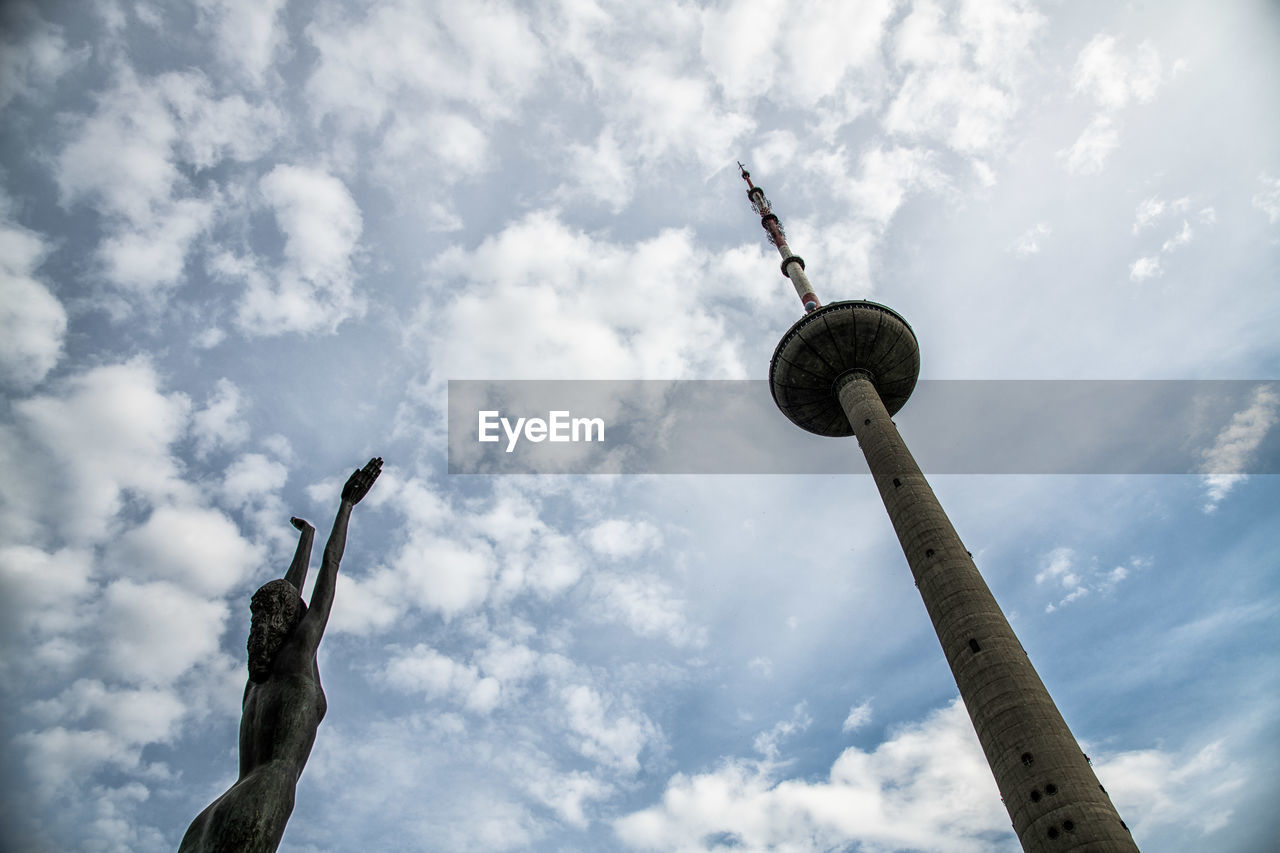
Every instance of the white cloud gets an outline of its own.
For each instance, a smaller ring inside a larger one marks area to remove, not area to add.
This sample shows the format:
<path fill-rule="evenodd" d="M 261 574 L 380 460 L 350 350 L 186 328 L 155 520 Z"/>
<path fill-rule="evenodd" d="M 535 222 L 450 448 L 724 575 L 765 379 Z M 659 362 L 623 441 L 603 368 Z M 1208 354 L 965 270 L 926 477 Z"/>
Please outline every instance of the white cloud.
<path fill-rule="evenodd" d="M 614 787 L 589 773 L 583 772 L 558 773 L 551 769 L 536 768 L 533 772 L 524 775 L 523 779 L 529 793 L 554 811 L 560 819 L 577 828 L 584 829 L 588 826 L 589 820 L 585 810 L 588 803 L 595 800 L 601 800 L 613 793 Z"/>
<path fill-rule="evenodd" d="M 196 442 L 198 455 L 203 455 L 220 447 L 233 447 L 244 442 L 249 437 L 249 427 L 243 416 L 245 404 L 244 396 L 237 385 L 224 377 L 218 380 L 213 391 L 202 407 L 193 413 L 191 430 Z"/>
<path fill-rule="evenodd" d="M 339 179 L 322 171 L 305 167 L 278 165 L 261 180 L 261 190 L 286 238 L 284 253 L 302 278 L 319 281 L 336 272 L 344 273 L 362 229 L 360 211 L 346 188 Z"/>
<path fill-rule="evenodd" d="M 59 155 L 55 175 L 65 199 L 74 200 L 88 196 L 99 199 L 105 212 L 136 222 L 151 221 L 155 204 L 169 199 L 181 176 L 170 155 L 177 138 L 176 124 L 156 86 L 144 86 L 129 70 L 119 73 L 115 87 L 100 96 L 94 113 L 80 123 L 71 141 Z"/>
<path fill-rule="evenodd" d="M 145 580 L 165 580 L 207 596 L 221 596 L 250 576 L 251 572 L 262 567 L 266 556 L 263 548 L 244 539 L 232 520 L 217 510 L 195 507 L 160 507 L 144 523 L 128 531 L 109 547 L 107 563 L 117 568 L 122 576 Z"/>
<path fill-rule="evenodd" d="M 243 506 L 251 502 L 279 491 L 284 485 L 288 476 L 288 469 L 282 464 L 258 453 L 248 453 L 237 458 L 225 471 L 221 490 L 227 503 L 232 506 Z"/>
<path fill-rule="evenodd" d="M 120 579 L 111 583 L 104 592 L 101 621 L 104 638 L 102 666 L 129 683 L 165 684 L 174 680 L 200 662 L 214 657 L 219 650 L 219 641 L 228 613 L 226 605 L 219 601 L 211 601 L 167 581 L 158 581 L 140 584 L 128 579 Z"/>
<path fill-rule="evenodd" d="M 13 509 L 8 517 L 10 533 L 28 528 L 33 518 L 42 518 L 71 542 L 101 541 L 126 492 L 153 503 L 191 497 L 191 488 L 180 479 L 179 463 L 170 454 L 170 447 L 185 433 L 191 404 L 183 394 L 162 394 L 156 372 L 146 360 L 136 359 L 126 363 L 95 368 L 61 380 L 47 393 L 18 402 L 14 407 L 18 427 L 32 451 L 42 455 L 41 478 L 23 483 L 21 496 L 9 492 L 14 486 L 0 482 L 0 489 Z"/>
<path fill-rule="evenodd" d="M 765 678 L 771 678 L 773 673 L 774 664 L 771 658 L 764 656 L 758 656 L 748 661 L 747 668 L 752 671 Z"/>
<path fill-rule="evenodd" d="M 1157 826 L 1174 826 L 1203 835 L 1223 827 L 1231 818 L 1241 789 L 1247 782 L 1246 770 L 1226 757 L 1223 741 L 1215 741 L 1198 750 L 1176 754 L 1156 749 L 1120 753 L 1095 762 L 1095 773 L 1103 780 L 1117 807 L 1138 837 L 1149 834 Z"/>
<path fill-rule="evenodd" d="M 780 102 L 792 102 L 807 106 L 816 106 L 828 98 L 838 97 L 844 87 L 857 78 L 852 73 L 877 63 L 882 36 L 895 6 L 890 0 L 871 0 L 861 3 L 815 3 L 800 7 L 784 17 L 778 45 L 781 57 L 774 97 Z M 805 49 L 797 50 L 794 45 L 803 45 Z M 857 82 L 847 87 L 856 90 Z"/>
<path fill-rule="evenodd" d="M 1035 224 L 1022 235 L 1015 244 L 1014 251 L 1017 255 L 1025 257 L 1039 252 L 1041 248 L 1040 241 L 1051 233 L 1051 228 L 1047 223 L 1041 222 Z"/>
<path fill-rule="evenodd" d="M 1132 229 L 1134 234 L 1138 233 L 1163 215 L 1166 209 L 1166 203 L 1157 196 L 1142 201 L 1138 206 L 1135 213 L 1135 220 Z"/>
<path fill-rule="evenodd" d="M 1057 547 L 1041 557 L 1041 568 L 1034 577 L 1037 584 L 1060 587 L 1063 594 L 1061 598 L 1046 605 L 1045 612 L 1051 613 L 1064 606 L 1079 600 L 1093 593 L 1108 594 L 1134 571 L 1143 571 L 1151 566 L 1150 557 L 1132 556 L 1125 565 L 1119 565 L 1108 571 L 1100 569 L 1096 558 L 1084 563 L 1079 560 L 1074 550 L 1067 547 Z"/>
<path fill-rule="evenodd" d="M 284 237 L 283 264 L 269 272 L 260 269 L 257 259 L 221 255 L 213 261 L 214 272 L 246 281 L 247 288 L 239 309 L 238 322 L 249 334 L 266 335 L 296 332 L 333 331 L 341 322 L 364 311 L 364 302 L 355 289 L 355 274 L 352 265 L 363 225 L 359 208 L 341 180 L 319 169 L 279 164 L 259 182 L 261 190 Z"/>
<path fill-rule="evenodd" d="M 1074 91 L 1090 96 L 1098 106 L 1098 112 L 1070 148 L 1057 152 L 1068 172 L 1078 174 L 1095 174 L 1102 171 L 1111 152 L 1119 147 L 1119 135 L 1114 118 L 1115 113 L 1131 102 L 1146 102 L 1152 100 L 1162 80 L 1161 63 L 1158 53 L 1150 43 L 1144 41 L 1133 56 L 1125 56 L 1118 50 L 1114 37 L 1098 34 L 1081 50 L 1071 74 Z"/>
<path fill-rule="evenodd" d="M 837 182 L 832 188 L 854 204 L 858 214 L 881 229 L 889 223 L 910 194 L 923 190 L 939 190 L 946 186 L 948 180 L 938 168 L 936 154 L 922 148 L 876 146 L 865 151 L 860 162 L 860 173 L 850 181 L 841 150 L 825 162 L 812 156 L 806 166 L 820 168 Z"/>
<path fill-rule="evenodd" d="M 461 530 L 444 525 L 439 529 L 415 526 L 406 541 L 391 553 L 386 563 L 362 574 L 346 569 L 339 576 L 336 598 L 344 603 L 334 611 L 330 626 L 334 631 L 361 634 L 381 631 L 391 627 L 400 616 L 413 609 L 437 613 L 449 620 L 480 607 L 492 594 L 498 568 L 491 545 Z"/>
<path fill-rule="evenodd" d="M 1059 159 L 1064 160 L 1064 166 L 1068 172 L 1079 174 L 1094 174 L 1102 171 L 1109 154 L 1119 146 L 1119 135 L 1110 116 L 1098 113 L 1091 121 L 1071 147 L 1057 152 Z"/>
<path fill-rule="evenodd" d="M 1181 228 L 1178 233 L 1165 241 L 1162 245 L 1162 251 L 1167 253 L 1177 248 L 1190 242 L 1193 236 L 1193 232 L 1188 222 L 1184 220 Z"/>
<path fill-rule="evenodd" d="M 183 277 L 188 252 L 196 238 L 205 233 L 212 223 L 217 208 L 214 202 L 202 199 L 183 199 L 166 206 L 165 210 L 132 230 L 120 229 L 103 239 L 99 247 L 99 254 L 109 279 L 125 287 L 144 293 L 153 293 L 158 289 L 178 283 Z"/>
<path fill-rule="evenodd" d="M 584 533 L 584 537 L 593 551 L 612 560 L 629 559 L 653 550 L 661 546 L 662 538 L 660 531 L 648 521 L 630 521 L 623 519 L 610 519 L 598 523 Z"/>
<path fill-rule="evenodd" d="M 1169 201 L 1153 196 L 1142 201 L 1136 208 L 1132 233 L 1137 234 L 1167 217 L 1188 216 L 1191 209 L 1191 198 L 1185 196 Z M 1184 218 L 1179 231 L 1168 239 L 1162 246 L 1162 251 L 1167 252 L 1190 241 L 1194 233 L 1188 220 Z M 1216 215 L 1212 206 L 1201 210 L 1198 215 L 1199 222 L 1211 225 L 1216 221 Z"/>
<path fill-rule="evenodd" d="M 1262 187 L 1252 198 L 1252 205 L 1267 216 L 1269 223 L 1274 224 L 1280 221 L 1280 178 L 1273 178 L 1265 172 L 1258 177 Z"/>
<path fill-rule="evenodd" d="M 1172 233 L 1162 242 L 1158 253 L 1146 255 L 1133 262 L 1130 267 L 1130 280 L 1137 282 L 1162 276 L 1164 272 L 1161 262 L 1161 256 L 1170 253 L 1191 242 L 1195 234 L 1188 219 L 1191 209 L 1191 199 L 1185 196 L 1170 201 L 1154 196 L 1141 201 L 1135 211 L 1132 233 L 1136 235 L 1158 224 L 1167 218 L 1182 217 L 1180 228 Z M 1213 207 L 1201 209 L 1197 220 L 1208 225 L 1214 224 L 1216 217 Z"/>
<path fill-rule="evenodd" d="M 638 243 L 620 244 L 570 228 L 550 212 L 536 211 L 483 241 L 473 251 L 453 248 L 439 255 L 435 269 L 457 271 L 461 282 L 445 281 L 438 286 L 447 294 L 443 303 L 438 292 L 426 296 L 413 335 L 425 346 L 434 382 L 447 378 L 492 377 L 508 374 L 511 364 L 523 364 L 521 378 L 639 378 L 744 375 L 735 341 L 721 316 L 691 296 L 689 282 L 699 281 L 713 260 L 695 248 L 688 231 L 666 231 Z M 491 334 L 493 328 L 503 328 L 503 335 Z"/>
<path fill-rule="evenodd" d="M 614 70 L 618 78 L 613 84 L 627 95 L 609 106 L 615 122 L 614 133 L 629 139 L 631 147 L 641 159 L 656 160 L 666 157 L 693 157 L 706 168 L 718 167 L 731 157 L 733 147 L 739 138 L 755 124 L 749 115 L 722 107 L 710 83 L 701 77 L 676 71 L 665 54 L 656 53 L 643 56 L 638 61 L 619 65 Z"/>
<path fill-rule="evenodd" d="M 437 112 L 424 116 L 395 114 L 378 151 L 378 159 L 389 159 L 397 164 L 427 157 L 433 165 L 432 173 L 436 181 L 446 184 L 452 183 L 462 177 L 480 174 L 490 166 L 487 135 L 465 116 L 452 112 Z"/>
<path fill-rule="evenodd" d="M 345 570 L 339 577 L 338 597 L 345 603 L 335 611 L 331 626 L 336 630 L 362 634 L 386 629 L 408 610 L 420 609 L 454 619 L 490 603 L 508 602 L 529 593 L 543 600 L 553 600 L 578 584 L 587 566 L 583 551 L 574 539 L 549 524 L 540 516 L 544 509 L 515 490 L 501 490 L 483 503 L 474 503 L 464 510 L 454 507 L 420 479 L 401 480 L 394 470 L 384 470 L 386 502 L 406 519 L 407 538 L 389 551 L 386 562 L 365 573 Z M 640 586 L 638 596 L 596 599 L 596 605 L 615 604 L 622 610 L 614 615 L 634 623 L 633 627 L 687 639 L 692 636 L 678 619 L 653 615 L 649 608 L 673 604 L 664 587 Z"/>
<path fill-rule="evenodd" d="M 607 126 L 598 136 L 593 147 L 572 143 L 568 147 L 570 179 L 573 183 L 574 191 L 607 205 L 616 215 L 630 202 L 635 188 L 635 173 L 624 154 L 624 148 L 618 142 L 612 129 Z"/>
<path fill-rule="evenodd" d="M 749 112 L 735 99 L 727 104 L 708 69 L 730 74 L 720 82 L 737 93 L 736 71 L 719 62 L 725 55 L 721 29 L 706 30 L 699 12 L 691 8 L 662 8 L 639 5 L 619 5 L 606 9 L 586 3 L 565 5 L 540 22 L 539 29 L 545 33 L 549 52 L 555 52 L 566 67 L 580 69 L 604 116 L 604 128 L 614 139 L 625 140 L 630 160 L 651 162 L 664 158 L 691 161 L 710 173 L 719 170 L 733 155 L 733 144 L 754 124 Z M 623 52 L 617 46 L 636 33 L 645 33 L 643 41 Z M 584 85 L 576 73 L 563 84 L 572 89 Z M 707 19 L 712 22 L 718 13 L 710 12 Z M 710 60 L 698 55 L 704 49 Z"/>
<path fill-rule="evenodd" d="M 432 698 L 451 699 L 472 712 L 483 715 L 490 713 L 499 703 L 502 692 L 499 680 L 489 676 L 481 676 L 474 665 L 461 664 L 423 644 L 419 644 L 408 653 L 396 657 L 387 663 L 384 675 L 388 683 L 401 690 L 423 693 Z"/>
<path fill-rule="evenodd" d="M 43 798 L 49 798 L 61 789 L 70 788 L 74 780 L 82 780 L 105 765 L 126 769 L 137 767 L 139 759 L 138 751 L 121 738 L 101 729 L 79 730 L 57 726 L 36 731 L 23 732 L 14 739 L 26 752 L 26 766 L 31 778 L 35 780 Z"/>
<path fill-rule="evenodd" d="M 1081 583 L 1080 578 L 1074 569 L 1074 553 L 1071 548 L 1059 547 L 1048 553 L 1042 560 L 1042 568 L 1035 576 L 1036 584 L 1043 584 L 1052 580 L 1067 590 L 1067 595 L 1056 604 L 1048 604 L 1045 612 L 1051 612 L 1061 605 L 1076 600 L 1089 592 Z"/>
<path fill-rule="evenodd" d="M 1206 501 L 1203 508 L 1208 513 L 1215 511 L 1217 506 L 1235 486 L 1247 478 L 1243 471 L 1265 436 L 1280 417 L 1280 397 L 1270 385 L 1259 385 L 1255 389 L 1249 406 L 1233 415 L 1231 420 L 1217 435 L 1212 446 L 1204 451 L 1200 472 L 1205 475 Z"/>
<path fill-rule="evenodd" d="M 7 630 L 45 635 L 58 634 L 71 630 L 81 621 L 76 606 L 91 593 L 92 553 L 86 549 L 64 549 L 50 553 L 28 545 L 8 545 L 0 549 L 0 610 L 4 615 L 3 623 Z"/>
<path fill-rule="evenodd" d="M 405 578 L 404 589 L 418 606 L 452 616 L 479 606 L 486 600 L 491 590 L 496 568 L 492 554 L 488 549 L 478 550 L 465 544 L 435 535 L 415 535 L 392 559 L 392 568 Z"/>
<path fill-rule="evenodd" d="M 977 853 L 1013 846 L 1006 813 L 963 706 L 958 700 L 923 721 L 900 729 L 871 753 L 849 747 L 835 762 L 825 780 L 776 779 L 776 764 L 727 760 L 715 771 L 671 777 L 660 802 L 615 821 L 614 828 L 620 840 L 632 849 L 679 852 L 706 850 L 718 842 L 753 852 L 773 849 L 820 850 L 860 846 L 867 850 L 926 849 L 931 851 Z"/>
<path fill-rule="evenodd" d="M 260 85 L 288 36 L 278 20 L 287 0 L 197 0 L 201 26 L 213 32 L 215 51 L 222 62 L 243 74 L 252 83 Z"/>
<path fill-rule="evenodd" d="M 140 812 L 151 795 L 150 787 L 133 780 L 117 787 L 96 786 L 85 804 L 92 805 L 93 813 L 86 821 L 87 834 L 93 838 L 103 853 L 163 853 L 172 844 L 161 829 L 146 824 Z M 145 770 L 153 778 L 162 775 L 154 764 Z"/>
<path fill-rule="evenodd" d="M 908 137 L 944 139 L 951 148 L 963 154 L 976 155 L 987 152 L 1000 143 L 1006 126 L 1015 112 L 1015 105 L 1010 95 L 971 72 L 950 70 L 945 71 L 911 72 L 903 83 L 885 118 L 885 125 L 888 130 Z"/>
<path fill-rule="evenodd" d="M 371 14 L 357 13 L 350 20 L 337 15 L 321 16 L 307 28 L 307 34 L 320 56 L 306 89 L 310 105 L 318 117 L 333 116 L 340 124 L 371 129 L 377 127 L 391 113 L 426 105 L 465 104 L 489 119 L 507 115 L 535 83 L 544 60 L 542 42 L 531 30 L 526 14 L 510 7 L 493 4 L 452 4 L 429 9 L 411 1 L 380 4 Z"/>
<path fill-rule="evenodd" d="M 68 316 L 60 301 L 35 275 L 47 251 L 47 247 L 39 235 L 12 222 L 4 215 L 0 223 L 0 381 L 23 387 L 33 386 L 43 380 L 61 357 Z M 6 213 L 4 199 L 0 199 L 0 214 Z"/>
<path fill-rule="evenodd" d="M 1146 102 L 1153 98 L 1162 80 L 1161 62 L 1158 52 L 1149 42 L 1143 41 L 1132 56 L 1125 56 L 1118 50 L 1114 37 L 1098 34 L 1080 51 L 1073 71 L 1072 82 L 1076 91 L 1089 95 L 1104 109 L 1114 110 L 1125 106 L 1130 102 Z"/>
<path fill-rule="evenodd" d="M 749 851 L 858 849 L 867 851 L 926 850 L 947 853 L 978 853 L 1019 849 L 997 790 L 962 703 L 958 699 L 919 722 L 900 727 L 871 752 L 850 747 L 837 758 L 825 779 L 779 779 L 779 763 L 726 759 L 713 771 L 672 776 L 659 802 L 614 821 L 614 829 L 620 841 L 631 849 L 686 853 L 730 847 Z M 1221 742 L 1180 754 L 1159 749 L 1094 755 L 1094 770 L 1138 837 L 1150 836 L 1159 827 L 1177 827 L 1205 835 L 1226 823 L 1246 777 L 1244 768 L 1228 760 Z"/>
<path fill-rule="evenodd" d="M 0 45 L 0 110 L 4 109 L 15 97 L 29 97 L 46 89 L 88 56 L 88 46 L 75 50 L 69 49 L 61 27 L 42 20 L 37 13 L 35 4 L 7 4 L 3 41 Z"/>
<path fill-rule="evenodd" d="M 908 71 L 883 120 L 888 131 L 913 137 L 939 140 L 959 153 L 976 156 L 1000 147 L 1019 103 L 1014 86 L 1019 66 L 1030 57 L 1030 49 L 1044 22 L 1040 14 L 1021 2 L 999 3 L 968 3 L 949 16 L 933 3 L 918 3 L 900 24 L 893 43 L 894 58 Z"/>
<path fill-rule="evenodd" d="M 812 719 L 807 712 L 806 703 L 802 702 L 795 706 L 789 719 L 780 721 L 767 731 L 759 733 L 753 740 L 753 748 L 764 757 L 766 762 L 777 762 L 779 758 L 782 742 L 794 735 L 807 729 L 812 723 Z"/>
<path fill-rule="evenodd" d="M 213 86 L 202 73 L 170 73 L 157 78 L 156 87 L 176 121 L 177 138 L 175 152 L 179 161 L 200 170 L 208 169 L 225 160 L 244 162 L 255 160 L 268 150 L 283 131 L 283 119 L 278 109 L 270 103 L 250 104 L 240 93 L 218 98 L 213 93 Z"/>
<path fill-rule="evenodd" d="M 765 94 L 774 82 L 778 63 L 782 61 L 777 48 L 778 33 L 786 12 L 785 4 L 779 0 L 748 0 L 702 10 L 700 50 L 708 68 L 727 97 L 732 100 L 747 99 Z"/>
<path fill-rule="evenodd" d="M 964 45 L 961 39 L 948 32 L 943 11 L 935 3 L 923 2 L 913 7 L 898 27 L 893 42 L 894 53 L 899 63 L 910 65 L 953 65 L 961 63 L 964 58 Z"/>
<path fill-rule="evenodd" d="M 573 745 L 585 757 L 627 775 L 633 775 L 640 770 L 640 755 L 658 742 L 659 732 L 647 716 L 638 711 L 614 708 L 615 703 L 588 685 L 577 684 L 567 687 L 561 692 L 569 729 L 576 735 Z"/>
<path fill-rule="evenodd" d="M 536 674 L 539 663 L 539 655 L 527 646 L 494 636 L 490 641 L 488 646 L 475 657 L 482 672 L 497 679 L 505 686 L 522 682 Z"/>
<path fill-rule="evenodd" d="M 752 151 L 749 169 L 767 175 L 782 169 L 793 160 L 799 149 L 799 141 L 794 134 L 787 130 L 770 130 L 761 135 L 761 141 Z"/>
<path fill-rule="evenodd" d="M 864 726 L 870 722 L 872 718 L 872 701 L 869 699 L 859 704 L 852 706 L 848 715 L 842 725 L 842 732 L 848 733 L 856 730 Z"/>
<path fill-rule="evenodd" d="M 663 636 L 672 644 L 678 646 L 699 646 L 705 642 L 705 630 L 691 625 L 685 614 L 685 602 L 662 579 L 650 574 L 626 575 L 603 574 L 595 577 L 592 584 L 593 596 L 602 617 L 607 620 L 621 622 L 643 637 Z"/>
<path fill-rule="evenodd" d="M 135 688 L 115 688 L 95 679 L 79 679 L 53 699 L 35 702 L 27 710 L 46 722 L 68 723 L 85 721 L 92 727 L 101 729 L 131 745 L 171 741 L 177 732 L 179 723 L 186 711 L 186 706 L 171 689 L 150 686 Z"/>
<path fill-rule="evenodd" d="M 1150 278 L 1163 276 L 1163 272 L 1159 258 L 1155 256 L 1144 256 L 1135 261 L 1130 265 L 1129 276 L 1131 281 L 1139 282 Z"/>
<path fill-rule="evenodd" d="M 855 4 L 804 3 L 791 5 L 771 0 L 727 3 L 702 11 L 694 29 L 699 57 L 730 103 L 748 103 L 766 97 L 778 103 L 794 103 L 813 110 L 825 122 L 844 123 L 866 108 L 872 91 L 856 73 L 879 64 L 878 49 L 894 6 L 881 0 Z M 682 39 L 674 38 L 664 46 L 674 63 L 691 49 Z"/>
<path fill-rule="evenodd" d="M 99 250 L 107 278 L 125 289 L 150 296 L 181 281 L 186 258 L 197 238 L 211 227 L 220 201 L 217 191 L 195 194 L 183 168 L 207 169 L 225 160 L 251 161 L 268 149 L 280 132 L 280 115 L 273 105 L 250 105 L 239 94 L 217 99 L 207 78 L 199 72 L 172 72 L 141 81 L 129 66 L 117 67 L 112 87 L 99 96 L 94 111 L 76 125 L 71 140 L 56 157 L 55 177 L 65 201 L 94 200 L 105 219 L 105 235 Z"/>

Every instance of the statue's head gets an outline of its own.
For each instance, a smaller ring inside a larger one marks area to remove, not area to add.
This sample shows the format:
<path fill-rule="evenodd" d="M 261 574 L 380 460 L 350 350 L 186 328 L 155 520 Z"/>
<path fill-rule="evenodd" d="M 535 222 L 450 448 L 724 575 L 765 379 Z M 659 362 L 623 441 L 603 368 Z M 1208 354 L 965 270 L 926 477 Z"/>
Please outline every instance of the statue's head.
<path fill-rule="evenodd" d="M 250 632 L 247 644 L 249 676 L 252 681 L 260 683 L 269 678 L 275 657 L 285 640 L 302 619 L 307 609 L 296 587 L 285 579 L 276 579 L 265 584 L 253 594 L 250 605 L 252 616 Z"/>

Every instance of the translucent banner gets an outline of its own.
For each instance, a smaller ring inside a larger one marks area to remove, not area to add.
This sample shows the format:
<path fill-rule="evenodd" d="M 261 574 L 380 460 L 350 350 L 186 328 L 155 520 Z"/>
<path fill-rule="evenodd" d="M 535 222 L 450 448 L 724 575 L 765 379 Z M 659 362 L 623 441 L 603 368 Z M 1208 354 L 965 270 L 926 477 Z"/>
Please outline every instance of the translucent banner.
<path fill-rule="evenodd" d="M 1280 382 L 1273 380 L 922 380 L 894 422 L 925 473 L 1074 474 L 1219 474 L 1280 473 L 1280 441 L 1274 428 L 1280 408 Z M 855 438 L 820 438 L 793 425 L 777 409 L 764 380 L 606 380 L 486 381 L 452 380 L 448 383 L 448 465 L 450 474 L 725 474 L 868 473 Z"/>

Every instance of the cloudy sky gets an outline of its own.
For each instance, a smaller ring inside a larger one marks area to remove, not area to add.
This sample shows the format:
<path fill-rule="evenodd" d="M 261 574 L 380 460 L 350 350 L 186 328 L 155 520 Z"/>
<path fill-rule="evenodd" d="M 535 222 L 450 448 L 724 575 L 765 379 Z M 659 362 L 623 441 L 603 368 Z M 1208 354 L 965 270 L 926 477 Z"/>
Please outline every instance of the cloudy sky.
<path fill-rule="evenodd" d="M 320 662 L 329 704 L 282 851 L 1015 851 L 1008 821 L 873 485 L 866 476 L 468 476 L 448 474 L 445 397 L 450 379 L 758 379 L 800 307 L 744 197 L 737 158 L 767 190 L 821 297 L 882 300 L 916 328 L 926 379 L 1255 379 L 1236 406 L 1206 403 L 1181 440 L 1204 464 L 1175 475 L 943 475 L 933 485 L 1140 845 L 1157 851 L 1264 851 L 1280 832 L 1280 604 L 1277 477 L 1252 475 L 1279 416 L 1280 218 L 1280 13 L 1274 3 L 953 2 L 461 3 L 222 0 L 102 3 L 5 2 L 0 13 L 0 644 L 0 847 L 22 851 L 172 851 L 192 817 L 234 780 L 249 594 L 287 567 L 296 513 L 326 532 L 343 478 L 375 453 L 388 467 L 356 517 Z"/>

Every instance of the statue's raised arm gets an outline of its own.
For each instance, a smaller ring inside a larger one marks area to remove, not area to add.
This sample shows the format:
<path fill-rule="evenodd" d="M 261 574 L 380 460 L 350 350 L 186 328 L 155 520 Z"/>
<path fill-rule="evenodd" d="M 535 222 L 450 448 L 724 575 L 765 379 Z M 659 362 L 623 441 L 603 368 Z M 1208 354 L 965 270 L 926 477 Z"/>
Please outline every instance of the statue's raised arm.
<path fill-rule="evenodd" d="M 307 612 L 299 626 L 300 641 L 314 650 L 321 640 L 332 606 L 339 564 L 344 552 L 351 509 L 366 496 L 381 472 L 382 458 L 374 457 L 362 468 L 354 471 L 343 487 L 340 504 L 331 533 L 323 554 L 321 567 Z"/>
<path fill-rule="evenodd" d="M 290 522 L 300 533 L 299 540 L 292 563 L 285 576 L 285 580 L 300 594 L 305 582 L 309 566 L 309 562 L 313 544 L 315 528 L 305 520 L 298 517 L 291 517 Z"/>

